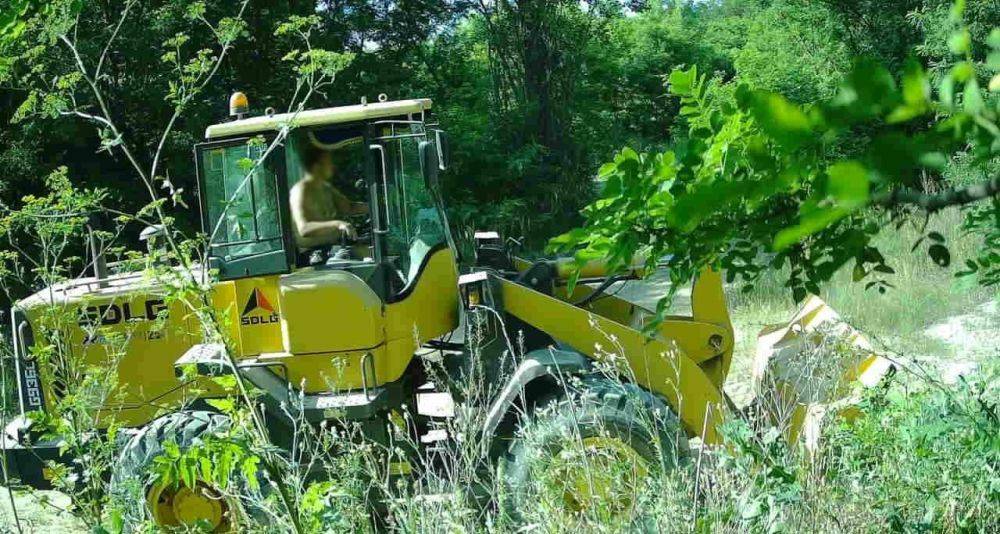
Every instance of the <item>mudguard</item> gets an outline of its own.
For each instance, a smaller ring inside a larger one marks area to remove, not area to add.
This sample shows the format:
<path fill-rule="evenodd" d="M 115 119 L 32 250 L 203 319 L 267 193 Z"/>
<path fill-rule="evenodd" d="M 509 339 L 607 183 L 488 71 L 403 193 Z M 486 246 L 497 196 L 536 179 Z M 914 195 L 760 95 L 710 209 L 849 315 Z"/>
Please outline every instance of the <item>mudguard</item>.
<path fill-rule="evenodd" d="M 546 376 L 561 378 L 588 373 L 592 369 L 591 362 L 586 356 L 574 351 L 552 348 L 534 350 L 526 354 L 524 358 L 491 406 L 484 424 L 483 431 L 483 436 L 492 436 L 514 403 L 523 393 L 527 385 L 540 378 Z"/>

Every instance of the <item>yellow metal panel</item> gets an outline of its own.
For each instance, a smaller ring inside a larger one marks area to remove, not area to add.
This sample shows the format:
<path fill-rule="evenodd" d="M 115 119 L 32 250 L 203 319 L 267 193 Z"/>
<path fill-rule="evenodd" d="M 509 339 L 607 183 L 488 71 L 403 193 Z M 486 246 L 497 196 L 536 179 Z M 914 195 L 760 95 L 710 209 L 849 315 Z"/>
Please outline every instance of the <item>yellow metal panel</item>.
<path fill-rule="evenodd" d="M 399 301 L 391 304 L 386 308 L 386 323 L 387 339 L 391 340 L 406 337 L 425 340 L 437 337 L 457 328 L 459 303 L 458 286 L 458 273 L 453 252 L 446 247 L 433 253 L 416 281 L 412 291 Z"/>
<path fill-rule="evenodd" d="M 441 336 L 456 329 L 459 325 L 458 312 L 459 308 L 458 273 L 453 251 L 445 247 L 432 254 L 411 291 L 401 300 L 386 306 L 386 338 L 389 343 L 385 361 L 377 360 L 377 366 L 380 370 L 379 381 L 386 382 L 396 380 L 402 375 L 417 348 L 428 340 Z"/>
<path fill-rule="evenodd" d="M 692 301 L 691 305 L 693 318 L 698 321 L 722 325 L 730 325 L 730 318 L 721 273 L 710 269 L 703 269 L 699 274 L 692 288 Z"/>
<path fill-rule="evenodd" d="M 613 358 L 622 366 L 622 371 L 632 376 L 637 383 L 663 396 L 677 413 L 687 431 L 693 435 L 702 436 L 705 443 L 714 444 L 721 440 L 717 429 L 725 417 L 725 405 L 721 390 L 715 385 L 697 364 L 677 346 L 672 346 L 662 339 L 645 337 L 641 332 L 512 282 L 501 279 L 503 304 L 506 311 L 549 334 L 584 354 L 598 360 Z"/>
<path fill-rule="evenodd" d="M 574 273 L 578 273 L 579 278 L 600 278 L 616 274 L 638 276 L 643 276 L 645 269 L 646 258 L 641 256 L 635 256 L 632 260 L 631 264 L 623 265 L 615 272 L 610 272 L 608 261 L 604 259 L 592 260 L 586 262 L 581 265 L 574 258 L 564 257 L 554 260 L 556 268 L 557 277 L 561 279 L 567 279 Z"/>
<path fill-rule="evenodd" d="M 238 353 L 239 357 L 240 317 L 241 310 L 237 306 L 236 289 L 234 281 L 219 282 L 213 286 L 210 295 L 211 300 L 222 335 L 226 336 Z"/>
<path fill-rule="evenodd" d="M 117 368 L 116 386 L 100 416 L 99 427 L 113 423 L 132 426 L 144 424 L 158 415 L 162 408 L 178 401 L 188 393 L 188 384 L 181 383 L 175 376 L 173 364 L 177 357 L 200 340 L 201 334 L 197 321 L 179 299 L 167 304 L 162 296 L 147 292 L 65 302 L 54 306 L 64 306 L 66 315 L 60 322 L 79 318 L 78 324 L 65 331 L 71 357 L 83 356 L 79 364 L 105 369 Z M 52 386 L 60 378 L 52 374 L 60 365 L 49 365 L 42 369 L 47 402 L 52 403 L 60 393 Z M 38 343 L 44 343 L 43 307 L 37 306 L 26 311 Z M 166 320 L 161 323 L 156 317 L 166 311 Z M 217 393 L 210 384 L 202 386 Z"/>
<path fill-rule="evenodd" d="M 833 416 L 856 417 L 860 412 L 856 404 L 860 397 L 860 387 L 875 387 L 892 371 L 893 363 L 875 353 L 875 349 L 863 335 L 848 324 L 831 308 L 817 296 L 809 296 L 789 323 L 766 327 L 758 337 L 757 353 L 753 361 L 752 376 L 758 400 L 773 424 L 784 431 L 789 442 L 796 443 L 802 436 L 807 452 L 817 452 L 820 442 L 820 432 L 824 419 Z"/>
<path fill-rule="evenodd" d="M 726 354 L 731 355 L 733 347 L 733 336 L 731 326 L 727 322 L 720 324 L 712 324 L 694 320 L 690 317 L 670 316 L 659 322 L 656 332 L 667 344 L 675 344 L 690 358 L 698 364 Z M 652 313 L 619 297 L 612 295 L 603 295 L 583 308 L 588 311 L 615 322 L 636 329 L 642 329 L 653 317 Z M 565 288 L 558 288 L 555 295 L 562 300 L 574 302 L 593 292 L 593 288 L 577 285 L 571 298 L 565 298 Z M 713 336 L 717 336 L 718 345 L 713 345 Z"/>
<path fill-rule="evenodd" d="M 373 362 L 384 360 L 385 347 L 381 346 L 370 350 L 320 353 L 314 354 L 296 354 L 282 353 L 261 355 L 258 361 L 275 364 L 274 371 L 280 376 L 285 376 L 286 371 L 289 383 L 297 388 L 303 388 L 306 393 L 355 389 L 359 389 L 366 386 L 371 387 L 384 383 L 377 369 L 373 377 L 369 374 L 366 385 L 363 365 L 366 354 L 370 354 Z"/>
<path fill-rule="evenodd" d="M 385 338 L 382 302 L 372 289 L 362 280 L 350 272 L 335 270 L 307 270 L 283 276 L 280 281 L 280 297 L 282 313 L 281 326 L 284 333 L 284 351 L 298 354 L 325 353 L 368 349 L 383 344 Z"/>
<path fill-rule="evenodd" d="M 719 358 L 703 363 L 702 368 L 717 387 L 721 389 L 729 372 L 733 354 L 735 337 L 730 317 L 721 272 L 709 269 L 703 269 L 695 281 L 692 289 L 691 300 L 692 314 L 695 321 L 716 325 L 724 329 L 723 337 L 725 341 L 723 345 L 722 354 Z"/>
<path fill-rule="evenodd" d="M 628 325 L 632 323 L 642 311 L 640 307 L 616 296 L 609 294 L 604 294 L 584 307 L 589 311 L 620 323 Z M 578 302 L 594 292 L 595 288 L 587 285 L 578 284 L 570 295 L 566 294 L 567 287 L 563 286 L 555 288 L 554 295 L 561 300 L 569 302 Z"/>
<path fill-rule="evenodd" d="M 278 289 L 278 276 L 259 277 L 234 280 L 237 319 L 239 326 L 240 356 L 245 357 L 268 352 L 280 352 L 283 347 L 283 341 L 281 319 L 282 312 Z"/>

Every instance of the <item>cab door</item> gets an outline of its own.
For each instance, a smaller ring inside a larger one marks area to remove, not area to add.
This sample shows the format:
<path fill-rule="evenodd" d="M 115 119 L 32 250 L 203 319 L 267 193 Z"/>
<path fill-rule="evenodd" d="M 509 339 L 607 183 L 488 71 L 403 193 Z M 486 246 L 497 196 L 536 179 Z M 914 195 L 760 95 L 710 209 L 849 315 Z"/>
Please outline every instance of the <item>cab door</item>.
<path fill-rule="evenodd" d="M 457 328 L 459 304 L 457 259 L 444 211 L 434 180 L 424 173 L 421 157 L 422 144 L 434 143 L 434 134 L 429 136 L 422 121 L 379 121 L 370 125 L 369 134 L 373 192 L 378 200 L 374 219 L 376 226 L 376 245 L 379 249 L 381 262 L 390 273 L 392 280 L 386 294 L 386 360 L 377 366 L 385 372 L 378 377 L 380 382 L 394 381 L 401 376 L 417 348 L 428 340 L 441 336 Z"/>

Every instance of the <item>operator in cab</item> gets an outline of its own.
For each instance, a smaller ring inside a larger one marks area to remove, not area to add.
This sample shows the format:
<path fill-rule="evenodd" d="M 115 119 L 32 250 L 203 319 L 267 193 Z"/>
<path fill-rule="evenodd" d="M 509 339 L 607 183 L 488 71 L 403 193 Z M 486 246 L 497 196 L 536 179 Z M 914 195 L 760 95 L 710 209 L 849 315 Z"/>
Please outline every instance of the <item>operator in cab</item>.
<path fill-rule="evenodd" d="M 331 152 L 313 147 L 308 147 L 300 155 L 305 175 L 290 191 L 290 205 L 296 243 L 300 253 L 304 254 L 344 244 L 357 238 L 356 228 L 346 220 L 350 217 L 369 213 L 367 204 L 360 202 L 352 202 L 333 184 L 337 170 L 334 164 Z M 317 259 L 310 257 L 310 264 L 317 263 Z"/>

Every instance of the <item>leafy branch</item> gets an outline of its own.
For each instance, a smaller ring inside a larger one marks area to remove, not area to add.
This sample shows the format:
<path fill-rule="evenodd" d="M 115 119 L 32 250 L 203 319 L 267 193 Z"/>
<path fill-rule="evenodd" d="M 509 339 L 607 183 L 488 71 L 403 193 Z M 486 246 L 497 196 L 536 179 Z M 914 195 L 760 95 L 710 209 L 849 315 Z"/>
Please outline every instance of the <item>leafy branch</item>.
<path fill-rule="evenodd" d="M 765 268 L 789 267 L 788 285 L 797 301 L 814 292 L 841 267 L 853 259 L 858 281 L 873 273 L 890 274 L 894 271 L 871 241 L 888 221 L 899 226 L 918 211 L 928 213 L 998 197 L 1000 177 L 931 194 L 914 188 L 928 175 L 940 174 L 953 158 L 961 156 L 984 168 L 1000 156 L 1000 28 L 995 29 L 985 44 L 991 51 L 984 64 L 974 63 L 970 35 L 961 23 L 963 3 L 959 2 L 952 13 L 954 28 L 948 46 L 957 60 L 933 91 L 930 77 L 916 60 L 909 61 L 898 83 L 887 69 L 870 61 L 858 61 L 833 97 L 802 107 L 779 94 L 755 89 L 739 82 L 720 85 L 699 74 L 696 68 L 675 71 L 669 76 L 671 94 L 681 102 L 680 114 L 688 124 L 687 138 L 660 154 L 641 154 L 627 147 L 599 170 L 598 179 L 605 185 L 600 199 L 583 210 L 586 225 L 550 241 L 552 251 L 573 252 L 581 263 L 602 256 L 614 267 L 624 266 L 637 256 L 647 258 L 649 270 L 666 261 L 674 285 L 691 280 L 704 265 L 725 269 L 730 282 L 738 276 L 752 283 Z M 938 243 L 929 250 L 934 261 L 943 267 L 951 263 L 945 245 Z M 978 75 L 993 76 L 985 92 Z M 978 267 L 989 268 L 993 255 L 986 254 Z M 888 283 L 877 280 L 868 283 L 883 290 Z M 992 277 L 980 277 L 983 284 L 1000 282 Z"/>
<path fill-rule="evenodd" d="M 178 34 L 163 43 L 164 53 L 160 58 L 175 77 L 168 83 L 166 98 L 174 110 L 160 133 L 148 167 L 144 166 L 111 112 L 112 108 L 104 90 L 106 60 L 122 27 L 135 12 L 133 0 L 126 5 L 104 46 L 94 68 L 90 68 L 77 42 L 79 7 L 60 12 L 62 18 L 55 23 L 33 19 L 28 23 L 50 30 L 52 42 L 60 44 L 68 53 L 72 70 L 50 81 L 43 75 L 44 70 L 31 65 L 31 60 L 41 58 L 48 46 L 31 47 L 19 57 L 21 67 L 27 69 L 23 78 L 32 89 L 14 117 L 19 121 L 31 116 L 81 118 L 96 125 L 102 138 L 101 151 L 122 153 L 149 194 L 150 202 L 135 214 L 117 213 L 119 222 L 157 222 L 165 227 L 166 250 L 150 250 L 147 275 L 156 281 L 168 303 L 180 302 L 200 321 L 206 341 L 222 341 L 232 348 L 221 328 L 222 323 L 207 291 L 207 265 L 194 259 L 203 241 L 181 240 L 165 207 L 165 202 L 182 203 L 182 190 L 174 188 L 168 177 L 160 177 L 164 148 L 180 119 L 195 98 L 208 87 L 243 30 L 243 16 L 249 2 L 243 0 L 235 17 L 222 19 L 214 24 L 206 18 L 205 4 L 193 2 L 186 10 L 186 20 L 208 27 L 218 46 L 217 53 L 205 47 L 186 57 L 185 50 L 190 40 L 186 34 Z M 277 27 L 276 36 L 300 37 L 305 51 L 295 51 L 284 58 L 293 65 L 297 81 L 297 91 L 288 107 L 296 112 L 281 126 L 277 135 L 255 160 L 248 160 L 241 166 L 246 175 L 232 197 L 237 196 L 259 167 L 276 148 L 281 146 L 294 126 L 294 119 L 316 92 L 323 91 L 354 56 L 313 48 L 310 38 L 320 19 L 312 16 L 294 18 Z M 270 445 L 266 427 L 255 409 L 249 388 L 237 371 L 232 386 L 247 409 L 250 432 L 265 469 L 274 481 L 292 529 L 301 532 L 295 501 L 281 482 L 283 475 L 281 464 Z M 9 212 L 19 220 L 30 218 L 29 210 L 23 209 Z M 35 269 L 41 275 L 58 266 L 51 261 Z M 162 198 L 156 190 L 157 181 L 168 192 L 167 198 Z M 229 350 L 229 364 L 235 371 L 237 363 Z M 82 214 L 101 207 L 91 206 L 78 210 Z M 170 267 L 170 260 L 179 262 L 181 269 Z M 56 280 L 47 277 L 43 279 L 50 287 Z M 55 217 L 50 224 L 66 224 Z M 47 199 L 40 199 L 37 204 L 44 206 Z M 82 83 L 86 92 L 77 91 Z"/>
<path fill-rule="evenodd" d="M 927 212 L 935 212 L 950 206 L 962 206 L 995 197 L 1000 196 L 1000 176 L 984 182 L 963 187 L 950 189 L 934 194 L 930 194 L 910 189 L 899 189 L 877 196 L 872 200 L 872 204 L 884 207 L 891 207 L 905 205 L 914 205 Z"/>

